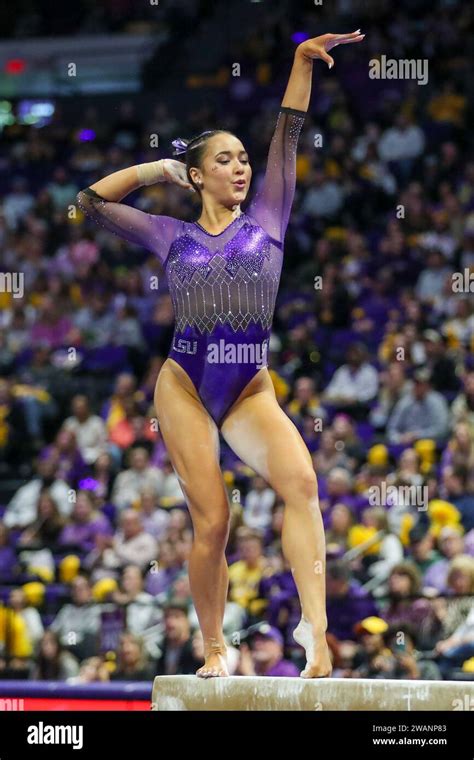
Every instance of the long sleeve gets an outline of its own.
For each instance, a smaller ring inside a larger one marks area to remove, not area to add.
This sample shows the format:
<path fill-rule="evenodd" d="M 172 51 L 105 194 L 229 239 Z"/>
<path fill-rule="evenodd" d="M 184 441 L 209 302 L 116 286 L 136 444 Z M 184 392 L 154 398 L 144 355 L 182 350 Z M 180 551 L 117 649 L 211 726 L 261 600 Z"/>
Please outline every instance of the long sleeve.
<path fill-rule="evenodd" d="M 246 212 L 248 216 L 254 218 L 263 229 L 273 238 L 279 242 L 283 242 L 293 201 L 296 182 L 296 155 L 299 136 L 306 112 L 285 107 L 280 107 L 276 126 L 270 146 L 265 174 L 262 185 Z"/>
<path fill-rule="evenodd" d="M 120 202 L 113 202 L 105 199 L 90 188 L 85 188 L 78 193 L 77 200 L 79 207 L 88 217 L 108 230 L 128 241 L 143 247 L 158 255 L 161 262 L 165 260 L 170 246 L 176 234 L 177 229 L 182 222 L 172 217 L 160 215 L 152 215 Z"/>

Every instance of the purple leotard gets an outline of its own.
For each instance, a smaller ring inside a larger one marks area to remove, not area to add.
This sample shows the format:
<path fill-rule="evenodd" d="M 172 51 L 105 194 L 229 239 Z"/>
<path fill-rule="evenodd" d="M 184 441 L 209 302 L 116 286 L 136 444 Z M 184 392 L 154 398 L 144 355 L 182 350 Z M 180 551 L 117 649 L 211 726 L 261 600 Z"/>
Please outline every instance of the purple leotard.
<path fill-rule="evenodd" d="M 168 216 L 152 215 L 121 203 L 107 201 L 88 187 L 78 194 L 78 203 L 85 213 L 106 228 L 131 242 L 141 245 L 158 255 L 166 272 L 175 314 L 175 329 L 169 357 L 179 364 L 189 376 L 204 406 L 218 426 L 245 387 L 258 371 L 267 364 L 266 356 L 283 259 L 283 244 L 295 190 L 297 141 L 305 116 L 304 111 L 281 107 L 270 147 L 265 175 L 262 186 L 246 211 L 232 221 L 223 232 L 213 236 L 196 222 L 186 222 Z"/>

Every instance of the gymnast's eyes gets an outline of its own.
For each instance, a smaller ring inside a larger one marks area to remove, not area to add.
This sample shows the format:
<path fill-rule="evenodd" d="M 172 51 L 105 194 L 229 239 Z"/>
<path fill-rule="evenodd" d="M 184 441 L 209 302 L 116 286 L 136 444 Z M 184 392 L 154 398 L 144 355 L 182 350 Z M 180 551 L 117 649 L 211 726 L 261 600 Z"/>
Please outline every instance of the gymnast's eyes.
<path fill-rule="evenodd" d="M 217 159 L 217 162 L 223 165 L 223 164 L 227 164 L 230 163 L 230 159 Z M 240 159 L 240 163 L 244 164 L 248 164 L 249 162 L 248 158 L 242 158 L 244 159 Z"/>

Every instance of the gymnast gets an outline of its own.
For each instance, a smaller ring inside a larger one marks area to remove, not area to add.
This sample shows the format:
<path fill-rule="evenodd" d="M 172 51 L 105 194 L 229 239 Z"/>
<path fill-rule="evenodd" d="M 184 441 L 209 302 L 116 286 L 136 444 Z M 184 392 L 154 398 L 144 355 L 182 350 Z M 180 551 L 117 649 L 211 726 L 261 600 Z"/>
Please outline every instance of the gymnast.
<path fill-rule="evenodd" d="M 265 479 L 285 503 L 282 546 L 295 580 L 301 605 L 301 619 L 292 636 L 305 649 L 306 665 L 300 676 L 307 678 L 330 676 L 332 666 L 326 641 L 325 540 L 318 498 L 317 480 L 310 455 L 296 427 L 279 406 L 267 366 L 266 355 L 283 258 L 284 240 L 295 190 L 297 141 L 310 101 L 313 59 L 323 59 L 331 69 L 334 62 L 327 52 L 338 45 L 363 41 L 359 30 L 350 34 L 327 34 L 302 42 L 297 48 L 270 147 L 262 186 L 245 211 L 240 209 L 248 194 L 252 173 L 246 148 L 235 134 L 219 129 L 204 132 L 190 140 L 174 140 L 175 154 L 185 156 L 185 163 L 176 159 L 163 159 L 118 170 L 78 193 L 78 205 L 93 220 L 132 243 L 141 245 L 158 256 L 166 273 L 175 315 L 175 329 L 170 352 L 158 376 L 154 400 L 160 430 L 189 508 L 195 536 L 188 566 L 191 591 L 204 641 L 205 664 L 196 672 L 199 677 L 228 676 L 222 624 L 228 589 L 228 569 L 225 554 L 229 531 L 229 505 L 219 460 L 219 432 L 241 460 Z M 153 215 L 119 202 L 132 191 L 164 180 L 200 194 L 201 210 L 198 221 L 187 222 L 163 215 Z"/>

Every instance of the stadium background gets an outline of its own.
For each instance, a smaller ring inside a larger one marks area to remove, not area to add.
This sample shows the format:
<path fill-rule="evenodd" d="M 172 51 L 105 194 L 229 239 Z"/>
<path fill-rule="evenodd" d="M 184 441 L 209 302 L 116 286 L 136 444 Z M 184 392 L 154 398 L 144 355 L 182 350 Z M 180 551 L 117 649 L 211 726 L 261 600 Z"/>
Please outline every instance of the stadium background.
<path fill-rule="evenodd" d="M 203 661 L 185 566 L 193 535 L 181 493 L 154 422 L 153 388 L 170 344 L 173 327 L 171 304 L 161 267 L 151 255 L 88 223 L 77 207 L 76 192 L 119 168 L 171 155 L 171 140 L 219 125 L 234 130 L 249 149 L 256 187 L 261 175 L 296 43 L 308 36 L 362 28 L 365 45 L 335 50 L 333 71 L 315 61 L 311 104 L 299 143 L 296 192 L 270 349 L 270 367 L 279 402 L 302 431 L 318 475 L 328 550 L 328 634 L 336 676 L 470 679 L 474 670 L 474 281 L 474 170 L 472 130 L 471 8 L 461 2 L 365 2 L 310 3 L 185 0 L 154 5 L 127 0 L 79 1 L 66 8 L 24 1 L 13 12 L 2 6 L 0 53 L 0 269 L 23 275 L 24 296 L 4 286 L 0 300 L 0 677 L 8 687 L 1 696 L 21 697 L 23 680 L 59 682 L 66 690 L 113 681 L 150 682 L 155 673 L 172 672 L 167 650 L 177 651 L 177 672 L 193 673 Z M 290 674 L 303 664 L 290 634 L 300 613 L 291 573 L 280 552 L 282 502 L 222 444 L 222 463 L 233 514 L 228 554 L 231 582 L 225 622 L 233 673 L 270 673 L 283 656 Z M 125 201 L 151 213 L 197 219 L 196 202 L 173 185 L 157 185 L 132 194 Z M 381 57 L 427 61 L 429 78 L 424 86 L 412 78 L 369 78 L 369 61 Z"/>

